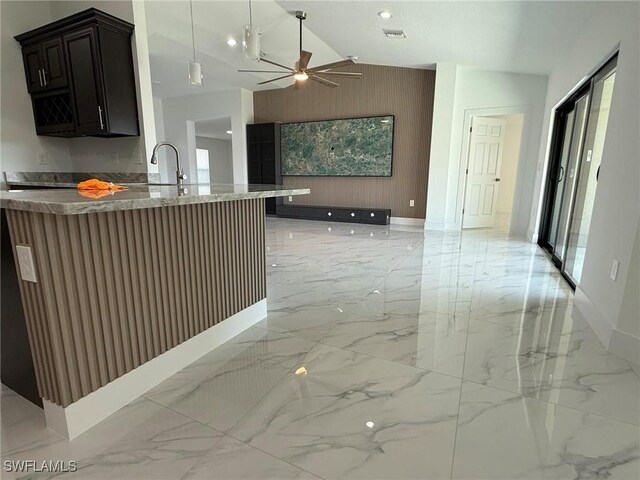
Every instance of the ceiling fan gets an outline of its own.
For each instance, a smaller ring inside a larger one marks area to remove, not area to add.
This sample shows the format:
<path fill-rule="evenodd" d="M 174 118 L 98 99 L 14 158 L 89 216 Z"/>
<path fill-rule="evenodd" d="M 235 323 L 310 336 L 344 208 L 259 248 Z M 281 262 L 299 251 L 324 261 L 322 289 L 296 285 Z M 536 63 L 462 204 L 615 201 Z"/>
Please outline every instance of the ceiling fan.
<path fill-rule="evenodd" d="M 303 22 L 306 18 L 306 13 L 302 11 L 296 11 L 295 14 L 300 23 L 300 39 L 299 58 L 293 68 L 274 62 L 265 58 L 261 58 L 262 61 L 281 68 L 285 69 L 285 71 L 262 70 L 238 70 L 239 72 L 262 73 L 286 73 L 286 74 L 269 80 L 257 83 L 260 85 L 266 84 L 290 77 L 295 79 L 294 88 L 299 88 L 308 79 L 332 88 L 338 87 L 340 85 L 324 76 L 330 76 L 349 79 L 361 79 L 362 73 L 342 72 L 336 72 L 332 70 L 355 64 L 354 60 L 350 58 L 343 60 L 310 68 L 308 67 L 312 54 L 311 52 L 303 50 L 302 45 Z"/>

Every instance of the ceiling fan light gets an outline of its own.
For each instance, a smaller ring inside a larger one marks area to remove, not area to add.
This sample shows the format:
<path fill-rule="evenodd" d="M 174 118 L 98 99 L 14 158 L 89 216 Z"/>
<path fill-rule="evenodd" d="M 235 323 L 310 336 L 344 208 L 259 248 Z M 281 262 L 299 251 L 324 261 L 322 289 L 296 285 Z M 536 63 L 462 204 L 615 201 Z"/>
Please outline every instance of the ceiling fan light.
<path fill-rule="evenodd" d="M 203 77 L 202 72 L 202 67 L 200 63 L 193 61 L 189 62 L 188 74 L 189 84 L 193 86 L 202 86 L 202 81 Z"/>
<path fill-rule="evenodd" d="M 260 31 L 258 27 L 253 25 L 246 25 L 243 27 L 244 33 L 244 39 L 242 43 L 243 47 L 243 56 L 244 60 L 255 61 L 260 61 Z"/>
<path fill-rule="evenodd" d="M 294 75 L 294 79 L 297 81 L 304 81 L 308 79 L 308 75 L 306 72 L 302 71 L 298 72 L 297 71 Z"/>

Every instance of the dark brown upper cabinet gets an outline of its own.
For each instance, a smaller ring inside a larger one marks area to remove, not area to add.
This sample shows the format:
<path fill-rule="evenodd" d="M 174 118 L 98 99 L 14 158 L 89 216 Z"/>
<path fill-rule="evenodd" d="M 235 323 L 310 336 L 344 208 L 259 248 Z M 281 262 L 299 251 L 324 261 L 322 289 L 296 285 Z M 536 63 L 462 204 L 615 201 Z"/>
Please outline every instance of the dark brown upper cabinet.
<path fill-rule="evenodd" d="M 139 135 L 136 92 L 131 41 L 134 25 L 96 9 L 92 8 L 15 37 L 22 47 L 27 89 L 31 95 L 37 134 L 64 137 L 91 136 L 111 137 Z"/>

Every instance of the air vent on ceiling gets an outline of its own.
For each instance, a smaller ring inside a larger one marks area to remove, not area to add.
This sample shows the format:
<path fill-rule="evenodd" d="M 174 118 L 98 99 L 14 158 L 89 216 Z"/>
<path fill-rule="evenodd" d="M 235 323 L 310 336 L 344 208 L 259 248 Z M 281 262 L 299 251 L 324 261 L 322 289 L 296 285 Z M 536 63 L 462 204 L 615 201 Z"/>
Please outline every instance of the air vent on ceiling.
<path fill-rule="evenodd" d="M 383 31 L 385 35 L 389 38 L 396 39 L 400 39 L 407 38 L 406 32 L 404 30 L 400 30 L 384 29 L 383 27 Z"/>

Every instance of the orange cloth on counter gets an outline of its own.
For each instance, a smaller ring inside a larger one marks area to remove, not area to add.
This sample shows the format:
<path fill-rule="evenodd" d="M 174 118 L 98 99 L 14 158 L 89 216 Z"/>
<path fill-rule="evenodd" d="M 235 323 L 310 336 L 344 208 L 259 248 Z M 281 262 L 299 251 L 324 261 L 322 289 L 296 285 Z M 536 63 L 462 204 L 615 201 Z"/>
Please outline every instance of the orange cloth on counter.
<path fill-rule="evenodd" d="M 116 192 L 115 191 L 109 190 L 78 190 L 78 193 L 83 196 L 89 198 L 93 199 L 97 199 L 101 198 L 105 196 L 112 195 Z"/>
<path fill-rule="evenodd" d="M 82 182 L 77 183 L 77 189 L 83 191 L 81 190 L 98 191 L 108 191 L 106 192 L 115 191 L 125 190 L 129 189 L 125 186 L 117 185 L 110 182 L 101 181 L 97 179 L 93 178 Z"/>

